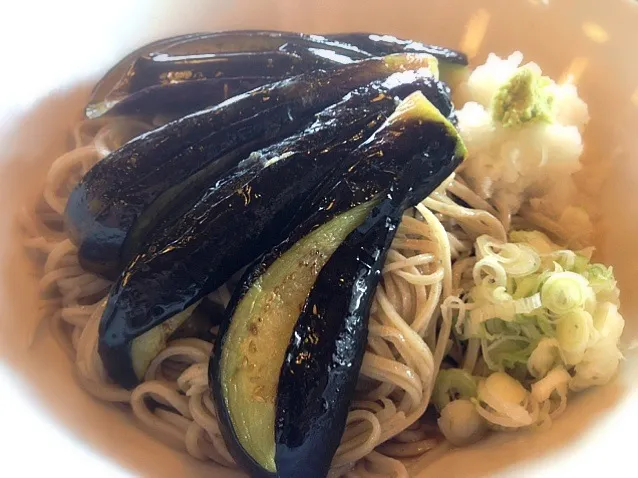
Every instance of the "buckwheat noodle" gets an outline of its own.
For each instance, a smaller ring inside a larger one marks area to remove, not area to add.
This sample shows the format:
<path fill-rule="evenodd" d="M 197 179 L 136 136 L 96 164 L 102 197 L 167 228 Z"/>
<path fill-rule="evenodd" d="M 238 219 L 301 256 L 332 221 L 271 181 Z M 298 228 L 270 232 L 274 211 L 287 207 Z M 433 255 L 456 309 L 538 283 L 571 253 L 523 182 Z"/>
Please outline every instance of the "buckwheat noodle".
<path fill-rule="evenodd" d="M 409 466 L 424 466 L 449 448 L 433 422 L 423 417 L 429 402 L 435 377 L 446 354 L 451 354 L 452 309 L 461 311 L 463 304 L 455 297 L 475 263 L 472 244 L 477 236 L 485 234 L 504 239 L 510 222 L 509 213 L 480 198 L 460 178 L 452 176 L 418 206 L 406 213 L 387 259 L 371 311 L 368 344 L 346 429 L 334 459 L 333 476 L 366 477 L 386 476 L 407 477 Z M 74 372 L 81 387 L 101 401 L 127 404 L 140 424 L 156 437 L 200 460 L 209 460 L 226 467 L 236 466 L 223 441 L 208 386 L 207 365 L 213 344 L 196 338 L 173 340 L 152 362 L 143 382 L 130 392 L 109 381 L 97 352 L 97 336 L 100 317 L 110 285 L 109 281 L 84 270 L 79 263 L 76 248 L 64 232 L 62 216 L 69 193 L 90 167 L 129 139 L 154 127 L 151 123 L 129 118 L 113 118 L 79 122 L 73 130 L 71 149 L 53 162 L 48 172 L 43 192 L 36 205 L 20 211 L 19 218 L 24 234 L 24 246 L 35 259 L 40 270 L 41 313 L 56 340 L 74 363 Z M 459 361 L 469 371 L 480 365 L 478 344 L 470 344 Z M 225 305 L 229 298 L 229 290 L 224 286 L 210 297 Z M 532 217 L 516 217 L 517 221 L 545 219 Z M 560 226 L 546 223 L 548 228 Z"/>

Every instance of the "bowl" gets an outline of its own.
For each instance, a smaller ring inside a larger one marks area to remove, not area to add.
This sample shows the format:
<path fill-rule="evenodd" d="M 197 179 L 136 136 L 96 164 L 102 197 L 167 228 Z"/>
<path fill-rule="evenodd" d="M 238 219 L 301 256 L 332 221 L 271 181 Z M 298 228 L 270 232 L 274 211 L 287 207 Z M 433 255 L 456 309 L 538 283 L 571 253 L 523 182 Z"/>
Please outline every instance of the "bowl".
<path fill-rule="evenodd" d="M 590 476 L 607 472 L 610 465 L 631 467 L 635 461 L 630 436 L 638 426 L 638 392 L 632 377 L 638 368 L 638 357 L 630 349 L 638 328 L 638 296 L 631 293 L 638 284 L 638 254 L 634 254 L 638 231 L 638 201 L 633 199 L 638 187 L 638 70 L 631 50 L 638 40 L 638 2 L 626 0 L 483 0 L 475 3 L 462 0 L 271 1 L 155 0 L 111 0 L 107 4 L 74 0 L 43 2 L 25 0 L 0 7 L 0 44 L 11 46 L 2 55 L 6 68 L 0 80 L 0 204 L 5 209 L 0 217 L 0 251 L 3 275 L 0 281 L 0 438 L 2 476 L 15 466 L 20 471 L 12 476 L 30 476 L 53 470 L 69 476 L 234 476 L 239 474 L 201 464 L 153 439 L 135 425 L 126 411 L 96 402 L 75 384 L 70 363 L 45 330 L 34 333 L 38 312 L 37 279 L 19 243 L 19 235 L 14 218 L 21 207 L 33 201 L 42 184 L 47 165 L 64 149 L 67 129 L 78 117 L 93 83 L 126 52 L 155 39 L 185 32 L 242 28 L 294 30 L 310 32 L 377 31 L 463 49 L 474 63 L 483 61 L 489 51 L 504 55 L 519 49 L 552 77 L 571 78 L 590 107 L 591 121 L 586 132 L 585 171 L 597 171 L 592 165 L 606 163 L 609 173 L 597 198 L 603 212 L 597 223 L 597 248 L 604 260 L 614 266 L 622 292 L 622 311 L 627 323 L 623 340 L 628 350 L 618 378 L 608 385 L 574 396 L 566 413 L 547 431 L 496 435 L 474 446 L 450 452 L 420 472 L 419 477 L 538 476 Z"/>

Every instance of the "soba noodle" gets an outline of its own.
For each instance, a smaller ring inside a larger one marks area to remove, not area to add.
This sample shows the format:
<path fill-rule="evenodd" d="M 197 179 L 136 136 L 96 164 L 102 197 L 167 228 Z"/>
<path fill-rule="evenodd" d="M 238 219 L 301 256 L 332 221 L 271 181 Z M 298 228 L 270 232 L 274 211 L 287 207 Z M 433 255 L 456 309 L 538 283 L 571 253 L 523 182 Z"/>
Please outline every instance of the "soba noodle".
<path fill-rule="evenodd" d="M 458 355 L 459 365 L 470 371 L 480 365 L 478 340 L 470 341 L 467 350 L 450 351 L 451 309 L 462 311 L 463 304 L 456 296 L 463 278 L 471 273 L 475 261 L 471 256 L 473 242 L 481 233 L 505 239 L 510 214 L 480 198 L 460 178 L 450 177 L 440 188 L 405 216 L 389 254 L 371 312 L 368 345 L 344 435 L 333 462 L 334 476 L 367 477 L 385 475 L 408 477 L 407 462 L 426 463 L 446 450 L 448 446 L 432 424 L 422 417 L 428 406 L 435 378 L 446 354 Z M 91 166 L 130 138 L 151 128 L 151 124 L 128 118 L 79 122 L 73 131 L 73 148 L 52 162 L 42 196 L 35 207 L 21 212 L 20 219 L 24 232 L 24 245 L 36 258 L 41 269 L 42 316 L 48 323 L 54 336 L 74 363 L 74 371 L 79 383 L 87 392 L 101 400 L 128 404 L 137 420 L 153 435 L 201 460 L 209 460 L 226 467 L 236 466 L 223 441 L 208 386 L 207 366 L 213 344 L 196 338 L 173 340 L 151 363 L 143 382 L 130 392 L 110 382 L 97 352 L 98 326 L 110 282 L 80 267 L 76 248 L 64 233 L 62 215 L 70 191 Z M 229 300 L 229 289 L 224 287 L 210 296 L 223 304 Z"/>

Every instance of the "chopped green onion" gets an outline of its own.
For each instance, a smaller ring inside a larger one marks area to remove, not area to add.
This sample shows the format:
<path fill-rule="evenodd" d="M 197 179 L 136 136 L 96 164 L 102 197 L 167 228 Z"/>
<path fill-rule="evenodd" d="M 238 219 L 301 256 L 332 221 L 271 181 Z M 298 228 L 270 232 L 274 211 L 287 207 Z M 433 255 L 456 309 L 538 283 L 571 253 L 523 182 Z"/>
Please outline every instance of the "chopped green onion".
<path fill-rule="evenodd" d="M 504 267 L 509 276 L 514 278 L 528 275 L 534 273 L 539 269 L 541 262 L 540 256 L 529 246 L 522 244 L 517 246 L 518 252 L 516 260 Z M 510 246 L 514 246 L 512 243 Z"/>
<path fill-rule="evenodd" d="M 601 264 L 592 264 L 585 271 L 587 277 L 593 289 L 597 292 L 602 290 L 606 290 L 616 287 L 616 282 L 614 276 L 612 267 L 606 267 Z"/>
<path fill-rule="evenodd" d="M 556 328 L 556 337 L 568 365 L 574 365 L 581 361 L 590 341 L 591 334 L 595 330 L 592 315 L 582 309 L 575 309 L 561 317 L 557 323 Z"/>
<path fill-rule="evenodd" d="M 615 372 L 622 357 L 617 345 L 625 323 L 618 310 L 618 288 L 611 268 L 598 264 L 589 264 L 592 248 L 577 252 L 559 247 L 543 234 L 535 231 L 515 231 L 510 234 L 510 244 L 487 236 L 479 236 L 475 245 L 477 260 L 472 270 L 474 285 L 468 292 L 463 316 L 457 325 L 463 331 L 462 340 L 472 339 L 480 343 L 482 375 L 492 372 L 488 379 L 478 384 L 477 397 L 469 399 L 476 405 L 476 411 L 494 428 L 516 428 L 542 425 L 565 409 L 568 389 L 577 390 L 608 382 Z M 440 411 L 459 395 L 445 392 L 444 382 L 437 379 L 437 395 L 433 399 Z M 531 395 L 521 384 L 532 385 Z"/>
<path fill-rule="evenodd" d="M 615 342 L 619 340 L 622 334 L 624 327 L 624 320 L 618 311 L 618 307 L 614 304 L 609 302 L 598 303 L 593 316 L 593 323 L 594 327 L 598 332 L 602 338 L 608 338 Z"/>
<path fill-rule="evenodd" d="M 618 304 L 618 298 L 619 294 L 616 281 L 614 276 L 612 267 L 607 267 L 601 264 L 591 264 L 583 274 L 588 278 L 589 282 L 599 301 L 606 301 Z"/>
<path fill-rule="evenodd" d="M 574 251 L 568 250 L 559 250 L 545 256 L 556 262 L 565 270 L 571 271 L 573 268 L 576 261 L 576 255 Z"/>
<path fill-rule="evenodd" d="M 532 385 L 531 390 L 531 395 L 537 402 L 542 403 L 549 399 L 552 393 L 559 390 L 563 393 L 565 393 L 571 377 L 564 367 L 558 366 L 553 369 L 542 379 Z"/>
<path fill-rule="evenodd" d="M 541 290 L 541 295 L 542 305 L 552 312 L 558 315 L 565 314 L 584 306 L 585 302 L 592 296 L 592 291 L 586 279 L 582 276 L 573 272 L 566 271 L 552 274 L 544 283 Z"/>
<path fill-rule="evenodd" d="M 436 380 L 432 396 L 432 400 L 434 404 L 439 411 L 443 410 L 451 401 L 461 398 L 471 398 L 476 396 L 477 392 L 477 386 L 473 377 L 467 372 L 461 369 L 453 368 L 440 371 Z"/>
<path fill-rule="evenodd" d="M 483 399 L 483 395 L 485 392 L 489 392 L 493 395 L 497 395 L 503 402 L 519 405 L 523 403 L 528 393 L 522 385 L 505 373 L 495 372 L 490 375 L 484 382 L 484 387 L 479 395 L 479 399 Z M 489 405 L 496 409 L 499 407 L 491 405 Z"/>
<path fill-rule="evenodd" d="M 514 428 L 530 425 L 535 421 L 526 408 L 527 401 L 529 394 L 520 383 L 505 373 L 495 372 L 488 377 L 485 381 L 479 384 L 478 393 L 478 399 L 479 403 L 483 402 L 488 408 L 481 406 L 477 407 L 478 413 L 490 422 L 503 427 Z"/>
<path fill-rule="evenodd" d="M 473 278 L 476 285 L 485 284 L 492 284 L 505 287 L 507 283 L 507 275 L 502 265 L 492 256 L 488 256 L 483 258 L 476 263 L 473 270 Z"/>
<path fill-rule="evenodd" d="M 487 259 L 495 261 L 500 264 L 504 271 L 511 277 L 515 277 L 524 276 L 536 272 L 541 262 L 540 257 L 533 248 L 524 244 L 504 243 L 484 234 L 476 240 L 477 257 L 482 260 Z"/>
<path fill-rule="evenodd" d="M 528 297 L 524 297 L 513 301 L 515 305 L 516 313 L 519 314 L 528 314 L 542 307 L 541 294 L 537 293 Z"/>
<path fill-rule="evenodd" d="M 476 326 L 491 319 L 499 319 L 506 322 L 514 320 L 516 311 L 513 301 L 496 304 L 487 304 L 481 307 L 476 307 L 470 311 L 470 319 Z"/>
<path fill-rule="evenodd" d="M 561 360 L 560 346 L 557 340 L 553 338 L 546 338 L 541 339 L 527 361 L 527 368 L 531 376 L 538 378 L 544 377 L 549 371 L 553 367 Z"/>
<path fill-rule="evenodd" d="M 531 296 L 539 292 L 542 284 L 541 281 L 541 274 L 534 274 L 516 279 L 516 284 L 515 291 L 513 295 L 513 298 L 517 299 Z"/>
<path fill-rule="evenodd" d="M 464 399 L 460 399 L 448 403 L 441 411 L 441 415 L 438 421 L 438 426 L 445 437 L 452 445 L 459 446 L 465 446 L 476 442 L 482 437 L 487 429 L 486 422 L 477 411 L 475 406 L 470 400 Z"/>
<path fill-rule="evenodd" d="M 526 364 L 530 356 L 536 345 L 529 339 L 522 336 L 513 335 L 509 336 L 503 336 L 491 342 L 484 339 L 482 342 L 482 351 L 484 360 L 491 370 L 502 371 L 513 369 L 519 364 Z"/>
<path fill-rule="evenodd" d="M 575 258 L 574 263 L 571 270 L 579 274 L 583 274 L 586 270 L 589 264 L 589 258 L 583 255 L 579 254 L 577 254 Z"/>
<path fill-rule="evenodd" d="M 556 334 L 554 325 L 556 320 L 550 318 L 546 313 L 542 312 L 538 312 L 533 315 L 535 324 L 541 332 L 545 337 L 553 338 Z"/>
<path fill-rule="evenodd" d="M 540 294 L 535 294 L 532 296 L 514 300 L 508 295 L 500 300 L 491 300 L 487 304 L 473 308 L 470 312 L 470 318 L 474 323 L 474 325 L 478 325 L 491 319 L 499 319 L 506 322 L 515 320 L 517 314 L 529 314 L 538 309 L 542 306 Z"/>

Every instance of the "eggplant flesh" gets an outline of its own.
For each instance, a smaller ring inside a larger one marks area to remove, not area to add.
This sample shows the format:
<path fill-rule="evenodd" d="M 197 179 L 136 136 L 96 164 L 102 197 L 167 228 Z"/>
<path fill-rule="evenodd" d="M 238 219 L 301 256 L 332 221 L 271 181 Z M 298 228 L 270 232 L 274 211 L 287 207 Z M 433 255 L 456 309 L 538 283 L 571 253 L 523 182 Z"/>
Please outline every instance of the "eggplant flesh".
<path fill-rule="evenodd" d="M 143 377 L 151 362 L 165 347 L 169 339 L 187 323 L 199 303 L 197 302 L 164 322 L 161 327 L 156 327 L 145 332 L 130 343 L 130 361 L 124 365 L 132 371 L 140 381 Z"/>
<path fill-rule="evenodd" d="M 227 310 L 227 320 L 222 323 L 209 371 L 222 431 L 233 456 L 254 475 L 275 473 L 275 444 L 274 439 L 276 391 L 285 351 L 300 311 L 319 272 L 342 241 L 367 215 L 404 168 L 405 158 L 418 154 L 430 143 L 446 142 L 447 137 L 456 145 L 457 136 L 452 125 L 425 99 L 430 108 L 424 108 L 421 101 L 407 101 L 407 105 L 400 106 L 383 127 L 353 153 L 358 159 L 339 170 L 337 182 L 327 181 L 301 211 L 307 217 L 290 234 L 288 238 L 248 269 Z M 427 161 L 427 168 L 421 167 L 418 178 L 433 189 L 452 172 L 463 158 L 453 153 L 440 155 Z"/>
<path fill-rule="evenodd" d="M 270 472 L 275 472 L 274 453 L 274 407 L 277 391 L 277 383 L 283 357 L 277 357 L 273 351 L 280 351 L 282 355 L 289 342 L 289 336 L 284 332 L 295 323 L 316 275 L 339 244 L 365 217 L 374 203 L 369 202 L 343 213 L 306 236 L 278 259 L 253 285 L 234 312 L 236 317 L 226 335 L 221 359 L 225 365 L 219 379 L 227 403 L 232 404 L 229 408 L 235 435 L 249 456 Z M 261 311 L 256 317 L 251 314 L 251 308 Z M 276 296 L 260 291 L 276 291 Z M 237 320 L 241 317 L 248 320 Z"/>
<path fill-rule="evenodd" d="M 347 164 L 349 154 L 395 110 L 395 95 L 405 97 L 421 85 L 431 87 L 433 83 L 429 71 L 421 69 L 417 72 L 402 72 L 360 88 L 349 94 L 341 101 L 318 114 L 315 121 L 298 134 L 253 155 L 206 193 L 188 213 L 171 226 L 159 226 L 145 251 L 134 258 L 113 287 L 101 322 L 99 352 L 111 378 L 125 387 L 134 387 L 144 371 L 131 365 L 148 363 L 148 359 L 135 356 L 138 337 L 145 343 L 147 334 L 155 336 L 166 327 L 174 324 L 173 317 L 227 281 L 232 275 L 281 240 L 281 233 L 290 219 L 290 210 L 302 202 L 336 165 Z M 155 349 L 145 346 L 141 349 L 145 354 Z"/>
<path fill-rule="evenodd" d="M 194 202 L 205 188 L 251 153 L 299 130 L 299 126 L 317 112 L 339 100 L 350 91 L 371 81 L 384 78 L 396 71 L 429 66 L 436 67 L 434 58 L 424 55 L 393 55 L 343 66 L 329 71 L 318 71 L 284 80 L 235 97 L 217 106 L 179 119 L 134 139 L 92 167 L 71 194 L 65 212 L 65 221 L 70 237 L 78 247 L 81 263 L 87 269 L 114 279 L 139 249 L 149 231 L 179 203 L 183 208 Z M 176 218 L 182 213 L 182 209 L 176 209 Z"/>

